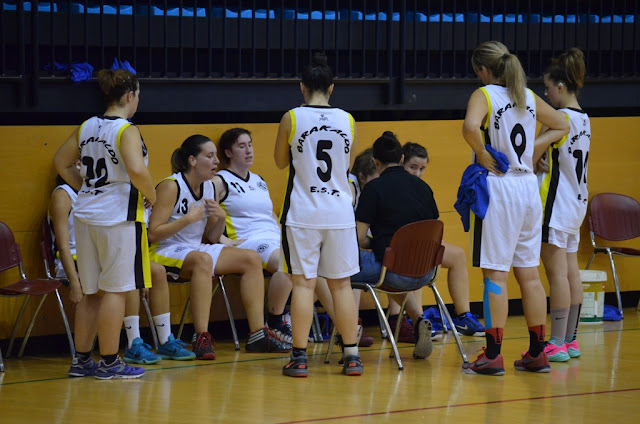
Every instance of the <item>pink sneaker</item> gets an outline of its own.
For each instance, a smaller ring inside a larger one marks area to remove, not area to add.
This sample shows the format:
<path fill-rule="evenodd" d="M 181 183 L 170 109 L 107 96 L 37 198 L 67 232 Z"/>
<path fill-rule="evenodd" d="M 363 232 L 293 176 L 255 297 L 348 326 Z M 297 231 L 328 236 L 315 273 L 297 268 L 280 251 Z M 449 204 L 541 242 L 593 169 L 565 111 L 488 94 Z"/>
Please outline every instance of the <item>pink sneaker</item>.
<path fill-rule="evenodd" d="M 547 355 L 549 362 L 564 362 L 569 361 L 570 357 L 569 353 L 568 353 L 566 344 L 564 342 L 560 347 L 551 342 L 547 342 L 545 346 L 544 351 Z"/>
<path fill-rule="evenodd" d="M 576 358 L 580 356 L 581 352 L 578 345 L 577 339 L 569 343 L 565 343 L 569 357 L 572 358 Z"/>

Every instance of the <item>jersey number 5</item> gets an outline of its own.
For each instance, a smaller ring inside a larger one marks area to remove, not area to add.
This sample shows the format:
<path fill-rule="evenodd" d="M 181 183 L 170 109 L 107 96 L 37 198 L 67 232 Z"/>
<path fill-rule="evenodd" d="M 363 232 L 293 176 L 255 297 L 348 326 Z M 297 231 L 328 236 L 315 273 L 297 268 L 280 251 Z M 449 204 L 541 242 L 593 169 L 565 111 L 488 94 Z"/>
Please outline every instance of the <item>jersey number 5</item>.
<path fill-rule="evenodd" d="M 106 159 L 102 158 L 98 159 L 95 164 L 95 169 L 94 166 L 94 162 L 93 158 L 85 155 L 82 159 L 82 164 L 87 167 L 85 183 L 88 188 L 92 187 L 90 181 L 96 178 L 99 178 L 95 183 L 95 188 L 99 188 L 107 184 L 108 172 L 107 173 Z"/>
<path fill-rule="evenodd" d="M 316 158 L 321 161 L 325 162 L 327 167 L 326 171 L 322 171 L 321 167 L 317 167 L 317 174 L 321 181 L 325 182 L 329 181 L 331 177 L 332 163 L 331 156 L 325 151 L 331 149 L 333 144 L 331 140 L 319 140 L 317 145 Z"/>

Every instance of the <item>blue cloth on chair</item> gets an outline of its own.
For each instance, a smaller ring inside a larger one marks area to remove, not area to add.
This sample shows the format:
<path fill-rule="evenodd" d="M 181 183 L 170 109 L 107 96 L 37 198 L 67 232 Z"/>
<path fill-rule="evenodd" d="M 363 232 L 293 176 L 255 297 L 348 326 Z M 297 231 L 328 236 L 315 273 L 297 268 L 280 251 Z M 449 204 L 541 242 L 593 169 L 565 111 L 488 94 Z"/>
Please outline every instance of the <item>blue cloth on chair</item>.
<path fill-rule="evenodd" d="M 477 216 L 484 219 L 489 203 L 489 192 L 487 182 L 488 170 L 479 164 L 472 164 L 467 167 L 463 173 L 457 195 L 457 199 L 454 206 L 460 215 L 463 225 L 464 231 L 468 233 L 470 226 L 470 210 Z M 500 172 L 507 173 L 509 163 L 507 158 L 504 154 L 493 149 L 490 145 L 486 145 L 485 147 L 497 162 L 496 167 Z"/>
<path fill-rule="evenodd" d="M 423 313 L 423 318 L 429 320 L 432 324 L 432 330 L 438 332 L 443 332 L 442 319 L 439 309 L 435 307 L 431 307 L 426 309 Z M 445 323 L 448 331 L 451 329 L 448 323 L 445 318 Z"/>
<path fill-rule="evenodd" d="M 83 63 L 71 64 L 71 75 L 70 79 L 76 82 L 87 81 L 91 81 L 92 74 L 94 67 L 88 63 L 84 62 Z"/>
<path fill-rule="evenodd" d="M 131 66 L 129 62 L 126 60 L 122 62 L 118 58 L 114 58 L 114 61 L 110 69 L 113 70 L 121 69 L 125 69 L 135 75 L 136 73 L 135 69 Z"/>
<path fill-rule="evenodd" d="M 606 321 L 620 321 L 622 320 L 622 316 L 619 309 L 617 307 L 610 305 L 604 305 L 603 316 L 603 320 Z"/>

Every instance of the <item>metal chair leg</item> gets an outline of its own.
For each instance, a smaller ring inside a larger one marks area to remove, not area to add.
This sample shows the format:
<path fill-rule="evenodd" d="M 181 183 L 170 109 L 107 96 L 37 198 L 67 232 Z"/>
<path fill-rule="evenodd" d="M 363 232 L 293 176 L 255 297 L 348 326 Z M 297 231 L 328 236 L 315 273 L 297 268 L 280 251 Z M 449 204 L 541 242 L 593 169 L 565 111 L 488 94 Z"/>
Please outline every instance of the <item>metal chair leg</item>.
<path fill-rule="evenodd" d="M 624 318 L 620 291 L 618 278 L 616 270 L 614 263 L 613 256 L 610 249 L 607 249 L 607 251 L 609 258 L 615 285 L 618 308 L 620 312 L 622 318 Z"/>
<path fill-rule="evenodd" d="M 398 349 L 395 338 L 392 332 L 388 322 L 385 317 L 384 322 L 392 347 L 395 358 L 398 365 L 398 370 L 403 370 L 403 365 L 399 354 Z M 370 292 L 375 304 L 376 308 L 381 315 L 384 313 L 378 298 L 374 290 L 370 288 Z"/>
<path fill-rule="evenodd" d="M 333 328 L 328 347 L 326 352 L 325 357 L 324 363 L 329 363 L 330 361 L 330 356 L 333 352 L 333 349 L 335 340 L 337 333 L 337 328 L 334 324 Z"/>
<path fill-rule="evenodd" d="M 445 316 L 446 316 L 444 311 L 447 309 L 446 306 L 441 306 L 440 302 L 439 304 L 438 302 L 439 313 L 440 311 L 441 322 L 443 329 L 443 333 L 448 333 Z M 451 326 L 451 323 L 448 324 Z M 444 305 L 444 304 L 445 303 L 441 304 Z"/>
<path fill-rule="evenodd" d="M 464 363 L 468 363 L 466 353 L 463 347 L 457 330 L 454 325 L 451 317 L 442 299 L 434 284 L 429 285 L 432 289 L 437 302 L 450 326 L 453 333 L 460 352 L 462 358 Z"/>
<path fill-rule="evenodd" d="M 10 342 L 7 351 L 6 357 L 9 358 L 11 355 L 13 346 L 17 333 L 17 331 L 27 305 L 30 299 L 31 295 L 26 295 L 26 296 L 15 322 L 10 339 Z"/>
<path fill-rule="evenodd" d="M 3 362 L 1 348 L 0 350 L 0 372 L 4 372 L 4 364 Z"/>
<path fill-rule="evenodd" d="M 400 330 L 403 319 L 404 313 L 408 299 L 409 294 L 411 293 L 405 293 L 402 303 L 400 306 L 400 310 L 398 316 L 398 317 L 394 331 L 394 337 L 397 342 L 398 339 Z M 395 352 L 390 352 L 390 357 L 393 357 L 394 353 Z"/>
<path fill-rule="evenodd" d="M 159 343 L 157 333 L 151 312 L 149 306 L 147 299 L 143 297 L 142 300 L 143 305 L 148 320 L 151 333 L 155 349 L 157 350 L 159 346 Z"/>
<path fill-rule="evenodd" d="M 76 355 L 74 340 L 71 331 L 67 316 L 66 315 L 62 301 L 58 290 L 56 288 L 55 293 L 56 297 L 61 314 L 63 322 L 67 336 L 70 348 L 70 351 L 72 358 Z"/>
<path fill-rule="evenodd" d="M 230 322 L 232 332 L 236 351 L 239 351 L 240 349 L 235 323 L 230 305 L 223 282 L 221 277 L 217 277 L 219 281 L 218 284 L 222 292 L 227 311 Z"/>
<path fill-rule="evenodd" d="M 589 260 L 585 269 L 589 269 L 596 254 L 596 251 L 594 250 L 590 258 L 590 260 Z"/>
<path fill-rule="evenodd" d="M 186 317 L 189 306 L 190 308 L 190 304 L 191 302 L 189 297 L 185 305 L 181 318 L 177 335 L 177 339 L 181 339 L 181 337 L 183 330 Z"/>
<path fill-rule="evenodd" d="M 311 329 L 312 329 L 313 337 L 315 343 L 323 343 L 324 341 L 322 334 L 322 330 L 319 321 L 316 308 L 314 306 L 313 313 L 313 319 Z"/>
<path fill-rule="evenodd" d="M 44 302 L 48 296 L 48 294 L 42 296 L 42 298 L 38 305 L 38 306 L 30 322 L 26 333 L 23 340 L 21 347 L 18 354 L 18 358 L 21 358 L 31 333 L 37 317 L 41 309 Z"/>

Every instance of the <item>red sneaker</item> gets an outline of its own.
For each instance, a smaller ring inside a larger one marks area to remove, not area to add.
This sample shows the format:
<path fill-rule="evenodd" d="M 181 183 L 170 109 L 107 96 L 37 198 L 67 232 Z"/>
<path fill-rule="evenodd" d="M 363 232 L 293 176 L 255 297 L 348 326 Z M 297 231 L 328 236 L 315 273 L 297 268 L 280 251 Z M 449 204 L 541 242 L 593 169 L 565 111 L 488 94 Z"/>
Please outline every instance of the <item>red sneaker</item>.
<path fill-rule="evenodd" d="M 408 321 L 407 315 L 403 315 L 400 329 L 398 338 L 395 342 L 410 343 L 414 344 L 415 342 L 414 328 Z M 389 320 L 389 324 L 392 332 L 395 332 L 396 324 L 398 319 L 390 318 Z"/>
<path fill-rule="evenodd" d="M 365 331 L 364 327 L 362 325 L 362 319 L 358 317 L 358 325 L 362 326 L 362 330 L 358 345 L 360 347 L 369 347 L 373 345 L 374 341 L 373 337 L 369 336 Z"/>
<path fill-rule="evenodd" d="M 498 354 L 495 358 L 491 359 L 486 357 L 486 348 L 483 347 L 481 353 L 473 363 L 464 363 L 462 366 L 463 372 L 469 374 L 478 374 L 492 376 L 499 376 L 505 374 L 503 359 L 502 355 Z"/>
<path fill-rule="evenodd" d="M 538 356 L 533 358 L 528 351 L 522 358 L 514 362 L 514 366 L 517 370 L 542 373 L 546 373 L 550 372 L 551 368 L 549 364 L 549 360 L 547 355 L 543 350 Z"/>

